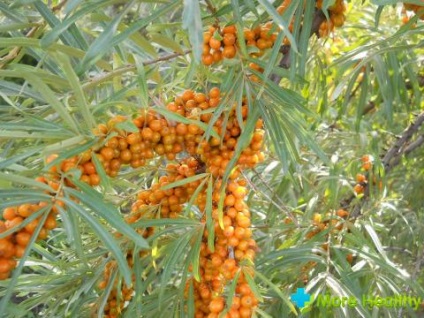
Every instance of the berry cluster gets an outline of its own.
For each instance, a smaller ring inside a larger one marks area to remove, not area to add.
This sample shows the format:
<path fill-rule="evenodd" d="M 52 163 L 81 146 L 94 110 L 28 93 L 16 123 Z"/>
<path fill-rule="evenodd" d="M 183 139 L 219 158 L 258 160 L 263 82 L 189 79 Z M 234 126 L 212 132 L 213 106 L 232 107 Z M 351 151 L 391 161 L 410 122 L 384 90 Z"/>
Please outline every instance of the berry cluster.
<path fill-rule="evenodd" d="M 349 216 L 349 212 L 344 209 L 340 209 L 336 211 L 334 217 L 331 213 L 327 213 L 324 217 L 321 213 L 315 213 L 312 219 L 313 229 L 306 234 L 306 239 L 310 239 L 323 231 L 327 231 L 326 236 L 331 235 L 335 235 L 344 229 L 345 221 Z M 358 173 L 356 176 L 356 183 L 354 187 L 354 191 L 357 196 L 363 194 L 368 184 L 368 176 L 373 166 L 373 157 L 370 155 L 365 155 L 361 157 L 361 168 L 363 173 Z M 306 285 L 309 276 L 308 273 L 316 266 L 316 262 L 309 262 L 302 267 L 302 279 Z M 352 254 L 346 254 L 346 260 L 351 264 L 354 258 Z M 321 246 L 324 250 L 328 250 L 328 246 L 326 242 Z M 382 187 L 381 181 L 380 183 L 379 187 Z M 290 222 L 289 218 L 286 222 Z M 375 179 L 373 183 L 375 185 Z"/>
<path fill-rule="evenodd" d="M 345 226 L 345 222 L 349 216 L 349 212 L 343 209 L 339 209 L 333 213 L 327 213 L 323 216 L 322 214 L 318 213 L 314 213 L 312 220 L 313 228 L 306 235 L 306 239 L 309 240 L 318 234 L 324 231 L 325 233 L 325 237 L 328 238 L 330 234 L 335 237 Z M 304 284 L 307 284 L 309 280 L 309 274 L 312 270 L 318 263 L 310 261 L 304 265 L 301 269 L 301 278 Z M 351 264 L 353 261 L 353 255 L 349 253 L 346 257 L 347 262 Z M 328 251 L 328 243 L 324 243 L 320 246 L 323 250 Z"/>
<path fill-rule="evenodd" d="M 133 298 L 134 290 L 132 286 L 128 287 L 122 282 L 120 282 L 118 278 L 115 278 L 111 292 L 109 293 L 106 305 L 104 307 L 104 318 L 114 318 L 119 317 L 121 313 L 124 308 L 126 302 L 128 302 Z M 101 290 L 105 289 L 109 282 L 112 273 L 117 270 L 117 266 L 116 261 L 112 260 L 106 264 L 103 275 L 103 279 L 98 286 Z M 127 254 L 127 261 L 129 266 L 133 266 L 133 257 L 130 251 Z M 132 278 L 135 280 L 135 277 Z"/>
<path fill-rule="evenodd" d="M 235 25 L 230 25 L 223 28 L 212 26 L 203 35 L 203 46 L 202 61 L 204 65 L 208 66 L 221 61 L 225 58 L 230 59 L 234 58 L 237 52 L 238 46 L 237 29 Z M 243 30 L 244 40 L 249 52 L 252 57 L 259 57 L 263 55 L 266 50 L 273 47 L 276 40 L 279 29 L 274 23 L 268 22 L 251 29 L 247 28 Z M 330 19 L 322 22 L 318 31 L 319 37 L 326 37 L 337 27 L 344 26 L 346 6 L 343 0 L 337 0 L 334 4 L 327 9 L 329 14 Z M 290 4 L 292 0 L 284 0 L 282 4 L 276 9 L 278 13 L 283 14 Z M 316 0 L 316 8 L 321 10 L 323 2 L 322 0 Z M 263 71 L 255 63 L 249 66 L 255 70 Z M 294 18 L 289 25 L 289 31 L 293 32 Z M 290 45 L 290 41 L 285 37 L 282 44 L 286 45 Z"/>
<path fill-rule="evenodd" d="M 257 248 L 256 243 L 252 236 L 250 216 L 250 212 L 247 205 L 244 201 L 247 192 L 245 179 L 231 180 L 225 188 L 223 200 L 224 204 L 221 218 L 218 203 L 220 199 L 222 183 L 218 178 L 213 193 L 214 207 L 212 213 L 214 224 L 215 243 L 213 251 L 208 246 L 208 237 L 209 233 L 205 231 L 200 251 L 200 275 L 202 279 L 194 282 L 195 311 L 195 317 L 228 317 L 251 317 L 254 309 L 258 302 L 247 281 L 246 276 L 254 277 L 253 264 Z M 229 301 L 231 306 L 227 302 L 223 296 L 229 285 L 237 276 L 235 293 Z M 200 207 L 204 200 L 200 200 Z M 220 221 L 222 216 L 222 228 Z"/>
<path fill-rule="evenodd" d="M 336 0 L 334 4 L 327 9 L 329 14 L 330 19 L 322 22 L 318 31 L 319 37 L 324 37 L 328 36 L 332 32 L 333 32 L 335 28 L 343 26 L 346 19 L 345 15 L 346 7 L 344 0 Z M 322 8 L 323 0 L 317 0 L 316 6 L 319 10 Z"/>
<path fill-rule="evenodd" d="M 42 225 L 38 224 L 44 219 L 43 211 L 49 206 L 49 202 L 41 202 L 32 204 L 27 203 L 17 206 L 12 206 L 8 207 L 3 210 L 3 217 L 4 221 L 0 221 L 0 234 L 6 231 L 12 231 L 12 234 L 0 239 L 0 280 L 7 279 L 17 264 L 16 259 L 22 257 L 26 248 L 30 242 L 34 232 L 40 225 L 40 229 L 37 236 L 36 240 L 42 240 L 47 238 L 50 230 L 54 229 L 57 225 L 56 221 L 57 207 L 58 206 L 54 205 L 45 219 Z M 37 218 L 27 219 L 37 213 L 40 215 Z M 57 202 L 56 204 L 61 204 L 61 202 Z"/>
<path fill-rule="evenodd" d="M 223 58 L 230 59 L 234 58 L 236 56 L 237 48 L 237 31 L 236 26 L 231 25 L 221 29 L 211 26 L 208 31 L 204 33 L 203 38 L 204 39 L 202 60 L 203 64 L 208 66 L 220 62 Z M 272 47 L 277 37 L 276 30 L 270 22 L 257 27 L 254 29 L 245 29 L 243 32 L 246 46 L 254 53 L 250 53 L 253 57 L 257 57 L 263 55 L 265 50 Z"/>
<path fill-rule="evenodd" d="M 357 182 L 354 187 L 354 191 L 356 195 L 360 195 L 360 194 L 364 193 L 366 187 L 368 183 L 367 177 L 366 174 L 358 173 L 356 176 L 356 182 Z M 373 158 L 369 155 L 366 155 L 362 156 L 361 161 L 362 163 L 361 168 L 363 171 L 368 173 L 371 170 L 372 166 Z"/>
<path fill-rule="evenodd" d="M 322 231 L 331 229 L 333 233 L 335 233 L 343 228 L 344 223 L 342 220 L 348 219 L 349 212 L 343 209 L 340 209 L 335 212 L 335 217 L 331 213 L 327 213 L 323 219 L 323 215 L 319 213 L 315 213 L 312 219 L 312 223 L 314 227 L 311 231 L 307 233 L 306 238 L 310 239 Z M 327 250 L 327 247 L 323 245 L 323 249 Z"/>
<path fill-rule="evenodd" d="M 207 190 L 205 185 L 200 190 L 201 180 L 192 181 L 176 187 L 169 188 L 170 184 L 193 176 L 201 172 L 208 172 L 213 179 L 212 208 L 212 217 L 214 224 L 214 249 L 208 249 L 209 232 L 205 228 L 200 254 L 200 281 L 194 281 L 194 290 L 196 317 L 214 317 L 226 310 L 228 317 L 251 317 L 257 302 L 245 278 L 245 273 L 253 274 L 252 268 L 256 250 L 256 243 L 252 238 L 250 213 L 244 199 L 247 194 L 246 181 L 240 178 L 240 170 L 251 167 L 263 160 L 262 146 L 263 140 L 262 122 L 258 121 L 249 146 L 242 151 L 235 168 L 230 174 L 230 181 L 224 189 L 222 180 L 230 160 L 234 155 L 238 139 L 241 134 L 241 129 L 235 104 L 226 114 L 222 114 L 213 124 L 213 129 L 220 138 L 212 137 L 208 140 L 199 139 L 201 130 L 177 124 L 177 130 L 184 132 L 183 149 L 190 155 L 176 163 L 169 163 L 165 168 L 163 174 L 151 188 L 138 193 L 137 200 L 132 206 L 132 213 L 125 218 L 128 223 L 135 223 L 141 218 L 153 218 L 159 215 L 163 218 L 176 218 L 182 212 L 185 204 L 197 190 L 197 196 L 193 202 L 201 212 L 201 222 L 206 223 L 206 214 Z M 167 105 L 167 109 L 187 118 L 209 123 L 211 119 L 207 110 L 215 107 L 220 103 L 221 95 L 218 89 L 214 88 L 206 95 L 188 90 Z M 120 296 L 116 291 L 109 299 L 106 315 L 113 318 L 115 313 L 120 313 L 124 305 L 124 293 Z M 226 308 L 226 302 L 223 296 L 229 283 L 238 274 L 236 293 L 232 298 L 230 307 Z M 240 109 L 242 121 L 247 120 L 248 108 L 244 99 Z M 153 228 L 140 229 L 140 234 L 148 238 L 153 232 Z M 105 287 L 110 274 L 107 268 L 101 285 Z M 223 203 L 222 216 L 218 208 L 221 199 Z"/>
<path fill-rule="evenodd" d="M 182 160 L 177 164 L 168 164 L 165 169 L 165 174 L 160 177 L 157 183 L 153 184 L 151 188 L 137 193 L 137 200 L 133 203 L 130 214 L 125 217 L 125 221 L 129 224 L 133 224 L 142 219 L 152 219 L 160 215 L 161 218 L 177 218 L 179 214 L 183 211 L 183 204 L 189 201 L 190 197 L 200 185 L 200 181 L 189 182 L 181 186 L 168 189 L 163 189 L 168 185 L 172 183 L 195 175 L 199 167 L 199 163 L 193 156 Z M 128 287 L 122 285 L 118 285 L 118 280 L 116 277 L 111 293 L 109 294 L 107 303 L 104 309 L 104 318 L 113 318 L 119 316 L 123 310 L 126 302 L 132 299 L 134 292 L 132 286 Z M 104 269 L 103 278 L 99 285 L 99 289 L 103 289 L 108 285 L 112 271 L 117 269 L 116 262 L 111 260 Z M 136 231 L 145 238 L 150 237 L 154 232 L 154 227 L 143 228 L 137 227 Z M 134 262 L 131 250 L 126 251 L 128 264 L 131 269 Z M 143 256 L 141 252 L 140 256 Z"/>
<path fill-rule="evenodd" d="M 37 239 L 47 239 L 48 231 L 56 227 L 56 213 L 66 205 L 61 201 L 64 186 L 76 188 L 74 180 L 78 179 L 92 186 L 102 183 L 98 168 L 103 169 L 109 177 L 116 177 L 122 166 L 141 167 L 151 159 L 162 157 L 169 161 L 159 179 L 150 189 L 139 192 L 130 213 L 124 218 L 129 225 L 146 218 L 176 218 L 184 210 L 184 205 L 197 193 L 194 203 L 201 212 L 200 219 L 206 224 L 207 188 L 204 184 L 200 190 L 201 180 L 182 182 L 180 186 L 168 187 L 172 183 L 189 178 L 200 173 L 207 173 L 213 180 L 212 222 L 214 222 L 214 248 L 208 249 L 209 231 L 205 228 L 200 256 L 200 281 L 194 281 L 197 317 L 216 317 L 226 309 L 228 317 L 250 317 L 257 302 L 246 280 L 246 275 L 253 276 L 253 263 L 256 251 L 256 243 L 252 238 L 250 212 L 244 199 L 247 194 L 246 181 L 241 178 L 241 170 L 255 166 L 265 158 L 262 151 L 264 135 L 261 119 L 257 122 L 250 143 L 242 150 L 234 167 L 230 172 L 228 184 L 224 184 L 223 179 L 231 159 L 235 156 L 237 144 L 249 112 L 247 100 L 243 99 L 241 105 L 231 105 L 219 116 L 212 117 L 213 111 L 222 101 L 223 96 L 218 88 L 212 88 L 207 94 L 187 90 L 165 106 L 167 110 L 186 119 L 181 122 L 169 121 L 153 110 L 144 111 L 131 122 L 136 129 L 127 132 L 120 123 L 129 121 L 128 117 L 118 116 L 112 119 L 105 125 L 101 124 L 94 130 L 100 141 L 100 145 L 70 158 L 59 160 L 57 155 L 50 155 L 45 162 L 51 166 L 45 177 L 38 177 L 38 181 L 50 187 L 51 202 L 42 202 L 6 208 L 3 212 L 4 221 L 0 222 L 0 233 L 9 230 L 13 233 L 0 240 L 0 278 L 5 280 L 16 265 L 16 259 L 21 257 L 42 217 L 42 209 L 49 213 L 39 232 Z M 105 317 L 118 317 L 134 294 L 132 286 L 124 286 L 116 279 L 104 310 Z M 99 288 L 104 289 L 110 282 L 111 273 L 118 267 L 113 259 L 106 266 Z M 223 297 L 229 283 L 237 276 L 236 289 L 229 307 Z M 154 228 L 140 228 L 135 226 L 137 232 L 146 239 L 154 233 Z M 128 264 L 131 268 L 135 257 L 129 249 L 126 253 Z M 212 136 L 206 140 L 203 135 L 208 123 L 211 127 Z M 28 222 L 24 220 L 37 212 L 41 215 Z"/>

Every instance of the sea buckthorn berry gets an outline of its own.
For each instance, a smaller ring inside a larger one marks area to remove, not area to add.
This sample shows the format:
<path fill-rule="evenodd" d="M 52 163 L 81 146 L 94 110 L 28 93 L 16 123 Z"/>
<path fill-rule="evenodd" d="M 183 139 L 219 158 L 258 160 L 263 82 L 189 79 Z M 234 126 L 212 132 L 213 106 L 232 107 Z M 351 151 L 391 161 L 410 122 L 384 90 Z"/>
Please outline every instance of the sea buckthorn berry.
<path fill-rule="evenodd" d="M 213 49 L 215 50 L 219 50 L 221 47 L 221 41 L 213 37 L 212 37 L 209 42 L 209 46 Z"/>
<path fill-rule="evenodd" d="M 223 57 L 230 59 L 234 58 L 236 54 L 236 50 L 235 46 L 231 45 L 227 46 L 224 46 L 223 52 L 222 53 Z"/>
<path fill-rule="evenodd" d="M 31 234 L 25 231 L 19 231 L 21 232 L 17 233 L 15 237 L 16 243 L 23 247 L 26 247 L 29 243 L 31 238 Z"/>
<path fill-rule="evenodd" d="M 224 34 L 225 37 L 225 34 L 234 34 L 238 31 L 237 30 L 235 25 L 230 25 L 225 27 L 224 27 L 222 31 Z"/>
<path fill-rule="evenodd" d="M 362 174 L 357 174 L 356 176 L 356 180 L 358 183 L 362 183 L 367 181 L 366 176 Z"/>
<path fill-rule="evenodd" d="M 206 54 L 202 55 L 202 62 L 205 66 L 209 66 L 213 64 L 215 61 L 214 57 L 213 55 L 208 53 L 209 54 Z"/>
<path fill-rule="evenodd" d="M 364 191 L 364 186 L 363 186 L 360 184 L 356 184 L 354 187 L 354 192 L 357 194 L 362 194 Z"/>
<path fill-rule="evenodd" d="M 226 33 L 223 38 L 223 42 L 225 46 L 231 46 L 235 44 L 236 40 L 236 35 L 235 37 L 234 33 Z"/>
<path fill-rule="evenodd" d="M 7 207 L 9 208 L 5 208 L 3 212 L 3 218 L 6 220 L 10 220 L 14 219 L 17 215 L 17 209 L 14 207 Z"/>
<path fill-rule="evenodd" d="M 340 209 L 336 211 L 337 216 L 338 216 L 342 218 L 346 218 L 349 214 L 349 212 L 343 209 Z"/>
<path fill-rule="evenodd" d="M 114 152 L 112 148 L 108 147 L 103 147 L 100 152 L 100 154 L 104 157 L 106 161 L 112 160 L 114 157 Z"/>
<path fill-rule="evenodd" d="M 209 304 L 209 310 L 213 313 L 221 313 L 224 308 L 224 306 L 225 302 L 223 297 L 217 297 L 213 299 L 212 300 Z"/>
<path fill-rule="evenodd" d="M 209 92 L 210 99 L 211 98 L 216 98 L 220 97 L 220 89 L 217 87 L 212 88 Z"/>

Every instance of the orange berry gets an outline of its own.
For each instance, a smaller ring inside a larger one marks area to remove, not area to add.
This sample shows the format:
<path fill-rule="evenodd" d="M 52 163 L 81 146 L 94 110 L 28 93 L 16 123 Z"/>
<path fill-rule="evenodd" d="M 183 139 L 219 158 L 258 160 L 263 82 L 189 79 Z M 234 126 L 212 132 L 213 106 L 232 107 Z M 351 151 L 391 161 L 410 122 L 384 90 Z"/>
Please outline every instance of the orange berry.
<path fill-rule="evenodd" d="M 18 244 L 23 247 L 26 247 L 29 243 L 31 238 L 31 234 L 25 231 L 21 231 L 16 234 L 15 239 Z"/>
<path fill-rule="evenodd" d="M 344 218 L 346 218 L 349 214 L 349 212 L 343 209 L 339 209 L 336 213 L 339 217 Z"/>
<path fill-rule="evenodd" d="M 234 234 L 234 227 L 232 226 L 228 226 L 224 228 L 223 232 L 224 236 L 229 237 L 233 236 Z"/>
<path fill-rule="evenodd" d="M 231 46 L 235 44 L 236 40 L 236 36 L 232 33 L 227 33 L 225 34 L 224 35 L 223 42 L 225 46 Z"/>
<path fill-rule="evenodd" d="M 224 201 L 224 205 L 227 206 L 234 206 L 234 205 L 236 201 L 236 199 L 234 195 L 230 194 L 231 195 L 227 195 Z"/>
<path fill-rule="evenodd" d="M 252 312 L 251 308 L 247 307 L 243 307 L 243 306 L 239 308 L 239 313 L 241 318 L 250 318 L 252 316 Z"/>
<path fill-rule="evenodd" d="M 366 162 L 362 164 L 362 168 L 366 171 L 369 171 L 372 167 L 372 163 L 370 162 Z"/>
<path fill-rule="evenodd" d="M 17 215 L 16 214 L 17 211 L 15 207 L 8 207 L 4 209 L 3 214 L 3 218 L 6 220 L 10 220 L 14 219 Z"/>
<path fill-rule="evenodd" d="M 29 216 L 33 213 L 32 208 L 30 204 L 23 204 L 19 206 L 17 210 L 18 214 L 19 215 L 24 218 L 30 217 Z"/>
<path fill-rule="evenodd" d="M 221 50 L 215 50 L 212 54 L 213 62 L 217 63 L 221 61 L 223 57 L 222 52 Z"/>
<path fill-rule="evenodd" d="M 363 155 L 361 158 L 361 160 L 363 163 L 370 162 L 371 160 L 371 159 L 370 155 Z"/>
<path fill-rule="evenodd" d="M 27 232 L 31 234 L 34 232 L 38 225 L 39 221 L 38 219 L 35 219 L 33 220 L 24 227 Z"/>
<path fill-rule="evenodd" d="M 216 98 L 220 97 L 220 89 L 217 87 L 212 88 L 209 92 L 209 97 L 212 98 Z"/>
<path fill-rule="evenodd" d="M 19 216 L 18 216 L 11 220 L 7 220 L 5 223 L 6 228 L 9 229 L 14 228 L 21 224 L 23 222 L 23 218 Z"/>
<path fill-rule="evenodd" d="M 151 130 L 152 128 L 152 131 L 160 131 L 162 127 L 161 121 L 159 120 L 152 120 L 154 121 L 150 121 L 149 126 Z"/>
<path fill-rule="evenodd" d="M 43 226 L 44 226 L 44 228 L 48 230 L 52 230 L 52 229 L 56 228 L 57 224 L 56 219 L 54 216 L 55 215 L 50 214 L 46 219 L 46 220 Z"/>
<path fill-rule="evenodd" d="M 84 173 L 88 175 L 96 173 L 96 169 L 94 163 L 90 161 L 83 164 Z"/>
<path fill-rule="evenodd" d="M 356 184 L 354 187 L 354 191 L 356 194 L 360 194 L 364 192 L 364 187 L 360 184 Z"/>
<path fill-rule="evenodd" d="M 224 46 L 223 52 L 222 53 L 223 57 L 230 59 L 234 58 L 236 54 L 236 49 L 234 45 L 229 45 L 231 46 Z"/>
<path fill-rule="evenodd" d="M 108 147 L 103 147 L 100 152 L 100 153 L 104 158 L 107 161 L 109 161 L 114 158 L 114 152 L 112 148 Z"/>
<path fill-rule="evenodd" d="M 91 186 L 95 186 L 99 185 L 101 180 L 99 175 L 97 174 L 92 174 L 88 177 L 90 177 L 90 184 Z"/>
<path fill-rule="evenodd" d="M 358 183 L 362 183 L 367 181 L 366 176 L 362 174 L 357 174 L 356 176 L 356 180 Z"/>
<path fill-rule="evenodd" d="M 217 50 L 219 50 L 221 47 L 221 41 L 213 37 L 209 40 L 209 45 L 212 49 Z"/>
<path fill-rule="evenodd" d="M 12 268 L 11 267 L 9 261 L 9 259 L 1 257 L 0 258 L 0 274 L 8 273 Z"/>
<path fill-rule="evenodd" d="M 241 297 L 241 302 L 240 300 L 241 306 L 250 308 L 251 306 L 252 308 L 253 302 L 253 296 L 249 295 L 244 295 L 246 296 Z"/>
<path fill-rule="evenodd" d="M 213 313 L 221 313 L 224 308 L 224 303 L 225 305 L 224 298 L 222 297 L 215 297 L 209 304 L 209 310 Z"/>
<path fill-rule="evenodd" d="M 245 197 L 247 193 L 247 189 L 244 187 L 239 186 L 236 190 L 232 192 L 234 196 L 234 197 L 238 199 L 243 198 Z"/>
<path fill-rule="evenodd" d="M 203 35 L 203 43 L 205 44 L 209 43 L 210 40 L 212 36 L 212 33 L 210 32 L 204 32 Z"/>
<path fill-rule="evenodd" d="M 224 37 L 227 34 L 234 34 L 238 31 L 237 30 L 235 25 L 230 25 L 223 28 Z"/>
<path fill-rule="evenodd" d="M 252 290 L 251 292 L 250 286 L 246 283 L 240 283 L 236 288 L 236 292 L 242 295 L 247 295 L 251 294 Z"/>

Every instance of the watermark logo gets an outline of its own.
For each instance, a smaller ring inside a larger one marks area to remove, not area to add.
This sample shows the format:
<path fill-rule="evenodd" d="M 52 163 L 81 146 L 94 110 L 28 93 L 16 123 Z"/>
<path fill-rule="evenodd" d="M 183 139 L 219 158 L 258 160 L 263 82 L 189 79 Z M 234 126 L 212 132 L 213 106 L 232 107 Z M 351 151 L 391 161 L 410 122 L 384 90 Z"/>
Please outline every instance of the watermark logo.
<path fill-rule="evenodd" d="M 335 308 L 348 307 L 353 308 L 361 304 L 362 306 L 371 310 L 375 307 L 380 308 L 394 309 L 405 308 L 410 308 L 415 310 L 419 309 L 422 302 L 422 298 L 401 294 L 387 297 L 364 295 L 360 298 L 358 298 L 351 296 L 337 296 L 329 294 L 317 295 L 316 299 L 310 294 L 305 291 L 305 288 L 297 288 L 296 293 L 291 294 L 291 299 L 296 305 L 300 309 L 304 308 L 306 305 L 313 304 L 318 307 L 325 308 Z"/>
<path fill-rule="evenodd" d="M 311 297 L 311 295 L 310 294 L 305 292 L 305 288 L 297 288 L 297 292 L 291 295 L 291 299 L 301 310 L 304 306 L 305 308 L 305 303 L 310 301 Z"/>

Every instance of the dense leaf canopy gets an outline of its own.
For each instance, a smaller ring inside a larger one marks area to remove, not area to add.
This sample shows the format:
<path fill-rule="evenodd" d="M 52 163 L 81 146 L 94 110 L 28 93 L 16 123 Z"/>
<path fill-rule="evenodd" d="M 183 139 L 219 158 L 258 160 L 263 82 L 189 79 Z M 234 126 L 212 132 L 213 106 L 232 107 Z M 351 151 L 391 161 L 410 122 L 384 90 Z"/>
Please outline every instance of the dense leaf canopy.
<path fill-rule="evenodd" d="M 0 226 L 0 313 L 3 317 L 219 317 L 205 312 L 226 312 L 238 298 L 247 317 L 418 317 L 424 313 L 424 235 L 424 164 L 423 102 L 424 72 L 424 1 L 363 0 L 283 1 L 251 0 L 168 0 L 164 1 L 120 0 L 3 0 L 0 4 L 0 208 L 4 213 Z M 421 298 L 416 308 L 408 303 L 398 306 L 370 305 L 362 297 L 393 297 L 401 295 Z M 219 291 L 210 285 L 206 272 L 210 263 L 224 277 L 230 262 L 238 268 Z M 320 294 L 358 299 L 356 306 L 322 306 L 316 301 Z M 181 208 L 166 212 L 151 194 L 175 193 Z M 291 296 L 303 286 L 315 300 L 301 309 Z M 236 227 L 250 232 L 244 248 L 230 240 Z M 233 199 L 241 205 L 237 217 L 226 223 Z M 118 152 L 109 152 L 112 138 L 126 140 Z M 129 147 L 138 133 L 136 143 L 150 140 L 142 150 Z M 221 241 L 228 245 L 223 259 L 216 259 Z M 150 205 L 147 211 L 129 221 L 141 206 Z M 200 299 L 211 299 L 202 316 Z M 210 293 L 200 293 L 202 281 Z M 9 241 L 16 250 L 8 254 Z M 118 313 L 111 312 L 113 298 Z M 10 225 L 15 215 L 21 220 Z"/>

